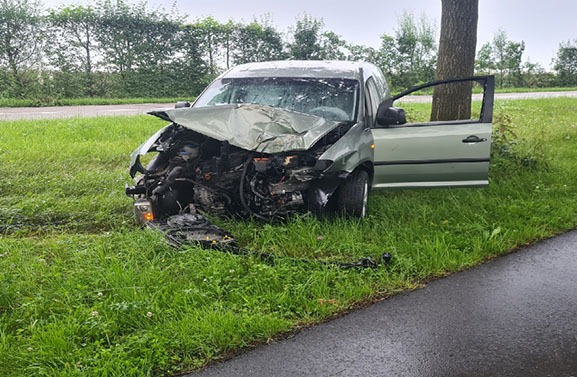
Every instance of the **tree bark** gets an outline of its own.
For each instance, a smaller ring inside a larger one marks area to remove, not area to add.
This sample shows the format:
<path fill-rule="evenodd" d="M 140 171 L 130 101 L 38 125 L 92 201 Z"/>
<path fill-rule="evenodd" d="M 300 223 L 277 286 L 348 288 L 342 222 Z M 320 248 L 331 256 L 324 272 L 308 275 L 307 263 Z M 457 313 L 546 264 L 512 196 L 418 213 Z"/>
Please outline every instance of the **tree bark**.
<path fill-rule="evenodd" d="M 435 79 L 440 80 L 473 76 L 477 37 L 478 7 L 478 0 L 441 0 L 442 7 L 441 31 Z M 435 86 L 431 114 L 431 121 L 446 120 L 470 119 L 471 113 L 471 82 L 464 83 Z"/>
<path fill-rule="evenodd" d="M 86 65 L 85 70 L 87 81 L 87 87 L 88 85 L 87 92 L 89 97 L 93 97 L 95 93 L 94 86 L 92 71 L 91 47 L 90 32 L 90 26 L 86 22 L 85 29 L 86 41 L 79 38 L 79 42 L 84 45 L 85 53 Z"/>

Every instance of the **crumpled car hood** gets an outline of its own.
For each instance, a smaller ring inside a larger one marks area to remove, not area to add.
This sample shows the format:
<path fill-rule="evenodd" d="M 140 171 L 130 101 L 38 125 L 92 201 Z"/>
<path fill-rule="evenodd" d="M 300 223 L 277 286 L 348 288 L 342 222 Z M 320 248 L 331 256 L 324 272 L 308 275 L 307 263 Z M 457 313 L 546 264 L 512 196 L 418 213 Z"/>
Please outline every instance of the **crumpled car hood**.
<path fill-rule="evenodd" d="M 226 141 L 230 144 L 243 149 L 270 154 L 292 151 L 301 151 L 310 149 L 316 142 L 339 124 L 339 122 L 328 120 L 321 117 L 263 105 L 249 104 L 234 104 L 205 107 L 171 109 L 150 113 L 217 140 Z"/>

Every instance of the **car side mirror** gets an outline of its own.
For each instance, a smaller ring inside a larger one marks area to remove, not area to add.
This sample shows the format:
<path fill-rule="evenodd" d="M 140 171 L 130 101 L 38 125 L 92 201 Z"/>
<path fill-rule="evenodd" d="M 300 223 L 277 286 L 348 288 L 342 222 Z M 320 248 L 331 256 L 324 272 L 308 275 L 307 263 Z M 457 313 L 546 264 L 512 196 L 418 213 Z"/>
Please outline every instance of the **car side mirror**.
<path fill-rule="evenodd" d="M 191 103 L 187 101 L 177 101 L 175 105 L 175 109 L 182 108 L 186 108 L 191 107 Z"/>
<path fill-rule="evenodd" d="M 397 107 L 390 106 L 390 104 L 386 102 L 382 102 L 379 106 L 376 119 L 379 126 L 387 127 L 393 125 L 400 125 L 406 123 L 406 115 L 404 109 Z"/>

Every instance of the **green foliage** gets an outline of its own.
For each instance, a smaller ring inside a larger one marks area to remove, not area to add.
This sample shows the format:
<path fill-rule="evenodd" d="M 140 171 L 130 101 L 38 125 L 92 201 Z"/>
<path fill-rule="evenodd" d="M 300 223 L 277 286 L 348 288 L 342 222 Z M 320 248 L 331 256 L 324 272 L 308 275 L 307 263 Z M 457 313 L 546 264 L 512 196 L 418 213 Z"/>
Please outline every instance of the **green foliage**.
<path fill-rule="evenodd" d="M 379 51 L 371 47 L 361 45 L 357 45 L 350 44 L 348 47 L 348 52 L 346 60 L 357 61 L 363 61 L 372 63 L 378 65 L 380 57 Z"/>
<path fill-rule="evenodd" d="M 235 26 L 233 42 L 235 47 L 232 53 L 232 58 L 235 64 L 240 64 L 257 61 L 262 61 L 283 60 L 286 56 L 283 50 L 284 44 L 281 34 L 269 23 L 265 20 L 263 23 L 259 23 L 255 20 L 249 24 L 245 25 L 240 24 Z"/>
<path fill-rule="evenodd" d="M 174 63 L 172 50 L 176 40 L 183 19 L 170 13 L 159 10 L 148 10 L 145 3 L 135 4 L 128 3 L 123 0 L 107 0 L 99 2 L 96 9 L 99 15 L 97 22 L 97 37 L 103 57 L 108 67 L 119 74 L 119 88 L 124 95 L 131 96 L 139 95 L 150 96 L 154 93 L 168 93 L 172 88 L 164 86 L 168 82 L 173 83 L 176 79 L 169 74 Z"/>
<path fill-rule="evenodd" d="M 519 87 L 523 86 L 522 75 L 522 58 L 525 47 L 524 41 L 518 42 L 508 40 L 506 32 L 500 28 L 495 34 L 492 41 L 484 44 L 478 52 L 475 70 L 480 73 L 496 73 L 496 83 L 498 88 L 509 87 Z"/>
<path fill-rule="evenodd" d="M 529 88 L 549 88 L 554 87 L 558 84 L 558 80 L 556 75 L 552 72 L 548 72 L 538 63 L 533 63 L 527 60 L 522 67 L 522 86 Z"/>
<path fill-rule="evenodd" d="M 554 60 L 554 68 L 558 75 L 559 84 L 563 86 L 573 86 L 577 85 L 577 40 L 562 42 L 559 47 L 556 58 Z"/>
<path fill-rule="evenodd" d="M 322 60 L 324 55 L 321 44 L 321 33 L 324 26 L 324 21 L 305 15 L 301 19 L 297 19 L 295 27 L 292 33 L 293 37 L 293 42 L 288 45 L 290 56 L 297 60 Z"/>
<path fill-rule="evenodd" d="M 532 138 L 530 142 L 522 138 L 516 133 L 512 124 L 512 117 L 503 110 L 495 116 L 493 123 L 494 127 L 492 136 L 491 155 L 493 165 L 504 171 L 513 171 L 517 169 L 544 167 L 543 140 L 536 135 Z M 543 133 L 541 130 L 540 134 L 542 137 Z"/>
<path fill-rule="evenodd" d="M 414 190 L 370 193 L 368 219 L 360 220 L 336 218 L 320 219 L 306 215 L 271 224 L 220 218 L 219 224 L 233 232 L 243 247 L 284 256 L 309 258 L 310 264 L 280 257 L 273 265 L 258 259 L 193 248 L 172 249 L 163 242 L 162 235 L 138 228 L 132 219 L 131 202 L 123 193 L 124 184 L 131 182 L 126 169 L 130 152 L 165 123 L 151 116 L 110 117 L 1 122 L 0 127 L 0 225 L 0 376 L 155 376 L 192 369 L 257 342 L 264 342 L 300 325 L 316 323 L 375 298 L 417 287 L 419 282 L 471 266 L 530 242 L 577 227 L 577 104 L 571 98 L 496 102 L 496 126 L 505 125 L 517 135 L 513 152 L 538 159 L 536 167 L 515 163 L 502 154 L 493 155 L 490 174 L 491 185 L 488 189 Z M 361 256 L 377 257 L 385 251 L 393 254 L 392 264 L 374 270 L 346 271 L 317 264 L 315 260 L 354 260 Z"/>
<path fill-rule="evenodd" d="M 135 3 L 124 0 L 103 0 L 87 5 L 65 5 L 44 11 L 36 0 L 0 0 L 0 98 L 60 101 L 67 98 L 106 97 L 181 97 L 196 96 L 219 74 L 236 65 L 250 62 L 295 59 L 368 61 L 382 68 L 393 90 L 397 92 L 434 79 L 437 50 L 435 25 L 424 16 L 417 18 L 406 12 L 400 17 L 392 35 L 382 34 L 379 49 L 350 43 L 341 36 L 325 28 L 323 20 L 306 15 L 298 19 L 288 33 L 280 32 L 267 17 L 247 23 L 231 20 L 220 22 L 210 16 L 189 22 L 175 7 L 167 11 L 161 8 L 151 8 L 146 0 Z M 476 67 L 479 73 L 496 73 L 499 87 L 542 87 L 575 85 L 573 55 L 574 43 L 561 44 L 555 67 L 557 75 L 529 62 L 521 63 L 525 43 L 509 41 L 503 31 L 499 31 L 492 42 L 480 47 Z"/>
<path fill-rule="evenodd" d="M 99 95 L 97 82 L 98 78 L 94 71 L 95 39 L 97 32 L 97 15 L 92 7 L 88 6 L 71 5 L 62 7 L 50 11 L 47 20 L 50 26 L 52 43 L 46 45 L 46 54 L 50 63 L 61 70 L 55 74 L 54 85 L 51 95 L 68 98 L 84 93 L 89 96 Z"/>
<path fill-rule="evenodd" d="M 208 17 L 197 21 L 189 27 L 194 41 L 197 45 L 197 52 L 208 68 L 210 74 L 214 76 L 218 70 L 218 55 L 221 54 L 221 46 L 224 44 L 227 48 L 224 52 L 227 62 L 230 51 L 230 47 L 228 44 L 232 30 L 232 24 L 221 24 L 211 17 Z"/>
<path fill-rule="evenodd" d="M 417 22 L 413 14 L 405 12 L 399 20 L 393 36 L 382 34 L 381 41 L 380 58 L 378 64 L 390 81 L 392 87 L 401 90 L 423 83 L 434 80 L 435 66 L 437 57 L 436 26 L 423 15 Z"/>
<path fill-rule="evenodd" d="M 14 97 L 21 98 L 30 94 L 38 84 L 34 82 L 34 78 L 28 70 L 40 61 L 40 52 L 44 39 L 44 22 L 40 14 L 40 4 L 34 0 L 0 0 L 0 69 L 5 72 L 0 77 L 0 96 Z"/>
<path fill-rule="evenodd" d="M 338 60 L 367 61 L 376 64 L 380 58 L 378 52 L 373 48 L 360 45 L 350 44 L 340 36 L 333 32 L 324 30 L 324 23 L 322 19 L 318 19 L 305 15 L 301 19 L 297 19 L 295 28 L 292 31 L 292 35 L 293 41 L 287 45 L 288 53 L 288 57 L 292 59 L 303 60 Z"/>

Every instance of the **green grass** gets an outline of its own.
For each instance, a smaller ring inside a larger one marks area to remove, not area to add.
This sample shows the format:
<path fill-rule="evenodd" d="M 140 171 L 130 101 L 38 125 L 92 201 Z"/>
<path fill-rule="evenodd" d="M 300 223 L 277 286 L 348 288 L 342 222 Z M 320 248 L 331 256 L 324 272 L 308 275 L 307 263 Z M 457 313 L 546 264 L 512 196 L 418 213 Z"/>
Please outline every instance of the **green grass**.
<path fill-rule="evenodd" d="M 168 98 L 88 98 L 64 98 L 60 99 L 56 98 L 26 99 L 0 98 L 0 107 L 34 107 L 57 106 L 99 105 L 120 104 L 162 103 L 174 103 L 178 101 L 188 101 L 192 102 L 195 98 L 194 96 L 187 98 L 180 97 Z"/>
<path fill-rule="evenodd" d="M 191 248 L 175 250 L 165 245 L 161 236 L 138 228 L 132 221 L 131 201 L 123 195 L 123 184 L 129 182 L 127 167 L 129 153 L 164 123 L 146 116 L 0 122 L 0 220 L 2 236 L 0 240 L 0 376 L 150 376 L 197 368 L 209 361 L 272 338 L 285 331 L 318 322 L 379 297 L 414 288 L 425 280 L 466 268 L 511 250 L 577 226 L 577 99 L 563 99 L 498 101 L 495 116 L 499 127 L 509 124 L 517 135 L 514 145 L 498 143 L 491 167 L 491 188 L 481 189 L 378 192 L 371 195 L 367 220 L 319 219 L 304 215 L 279 224 L 219 220 L 219 224 L 234 232 L 243 247 L 282 255 L 327 260 L 348 260 L 390 252 L 394 262 L 375 270 L 345 271 L 317 264 L 281 259 L 272 265 L 250 258 Z"/>

